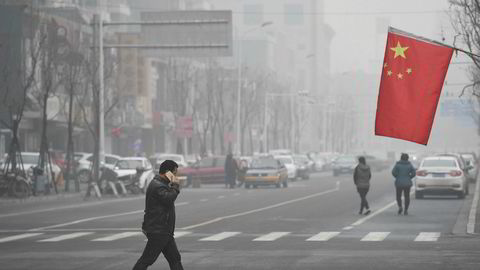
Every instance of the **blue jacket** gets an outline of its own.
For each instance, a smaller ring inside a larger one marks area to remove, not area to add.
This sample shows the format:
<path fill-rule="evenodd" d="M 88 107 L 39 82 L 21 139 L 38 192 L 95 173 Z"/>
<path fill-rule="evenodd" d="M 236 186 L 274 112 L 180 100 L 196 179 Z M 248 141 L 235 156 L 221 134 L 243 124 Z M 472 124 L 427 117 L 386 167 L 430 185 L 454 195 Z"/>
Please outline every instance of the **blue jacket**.
<path fill-rule="evenodd" d="M 395 186 L 400 187 L 408 187 L 413 185 L 412 180 L 415 176 L 416 175 L 416 171 L 412 164 L 408 161 L 399 160 L 395 165 L 392 171 L 392 174 L 395 178 Z"/>

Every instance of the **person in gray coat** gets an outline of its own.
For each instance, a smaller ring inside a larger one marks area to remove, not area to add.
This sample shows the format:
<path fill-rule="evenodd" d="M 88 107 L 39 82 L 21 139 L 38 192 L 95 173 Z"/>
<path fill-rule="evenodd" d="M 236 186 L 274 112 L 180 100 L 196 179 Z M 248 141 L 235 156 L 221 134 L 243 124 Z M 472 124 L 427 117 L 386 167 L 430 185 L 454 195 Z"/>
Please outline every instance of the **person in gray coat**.
<path fill-rule="evenodd" d="M 410 202 L 410 190 L 413 184 L 412 181 L 416 174 L 416 171 L 413 165 L 408 161 L 409 157 L 407 153 L 402 153 L 400 161 L 397 162 L 392 170 L 392 174 L 395 178 L 396 196 L 397 203 L 398 207 L 398 214 L 400 215 L 404 212 L 404 215 L 408 215 L 408 210 Z M 404 209 L 402 207 L 402 192 L 404 197 L 405 202 Z"/>
<path fill-rule="evenodd" d="M 369 205 L 366 199 L 366 196 L 369 190 L 370 185 L 371 173 L 370 167 L 366 163 L 366 159 L 361 155 L 358 159 L 359 163 L 356 167 L 354 171 L 353 178 L 359 194 L 361 199 L 361 202 L 359 214 L 361 215 L 364 209 L 366 209 L 365 215 L 370 214 L 370 210 Z"/>

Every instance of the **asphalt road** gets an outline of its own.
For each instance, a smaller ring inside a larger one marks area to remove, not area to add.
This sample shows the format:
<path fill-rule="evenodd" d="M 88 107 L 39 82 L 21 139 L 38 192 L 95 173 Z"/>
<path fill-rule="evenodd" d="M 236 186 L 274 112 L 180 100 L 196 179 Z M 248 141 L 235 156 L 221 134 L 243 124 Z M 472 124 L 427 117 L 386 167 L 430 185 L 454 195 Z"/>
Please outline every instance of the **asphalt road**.
<path fill-rule="evenodd" d="M 180 249 L 185 269 L 209 270 L 214 269 L 316 269 L 480 269 L 480 236 L 465 234 L 466 220 L 473 194 L 462 200 L 453 197 L 432 197 L 421 200 L 412 199 L 409 216 L 397 216 L 394 200 L 393 180 L 387 171 L 374 174 L 368 198 L 373 212 L 368 216 L 358 215 L 359 199 L 350 176 L 333 177 L 328 173 L 314 174 L 311 179 L 291 182 L 288 188 L 226 189 L 221 186 L 204 186 L 198 189 L 183 189 L 177 201 L 177 244 Z M 143 250 L 145 238 L 139 230 L 143 215 L 144 197 L 138 197 L 85 202 L 75 199 L 40 203 L 0 205 L 0 269 L 131 269 Z M 165 259 L 161 256 L 152 269 L 169 269 Z M 473 184 L 469 190 L 476 190 Z"/>

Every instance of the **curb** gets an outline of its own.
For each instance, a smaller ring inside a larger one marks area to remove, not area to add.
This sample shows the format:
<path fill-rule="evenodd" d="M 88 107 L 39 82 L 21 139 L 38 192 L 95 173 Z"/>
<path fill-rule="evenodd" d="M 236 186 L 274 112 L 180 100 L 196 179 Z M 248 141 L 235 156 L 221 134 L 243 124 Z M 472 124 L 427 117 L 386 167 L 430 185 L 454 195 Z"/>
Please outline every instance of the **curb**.
<path fill-rule="evenodd" d="M 474 235 L 480 235 L 476 233 L 475 234 L 476 217 L 477 213 L 477 209 L 479 200 L 480 186 L 477 179 L 477 181 L 475 181 L 475 191 L 469 214 L 467 226 L 467 234 Z"/>

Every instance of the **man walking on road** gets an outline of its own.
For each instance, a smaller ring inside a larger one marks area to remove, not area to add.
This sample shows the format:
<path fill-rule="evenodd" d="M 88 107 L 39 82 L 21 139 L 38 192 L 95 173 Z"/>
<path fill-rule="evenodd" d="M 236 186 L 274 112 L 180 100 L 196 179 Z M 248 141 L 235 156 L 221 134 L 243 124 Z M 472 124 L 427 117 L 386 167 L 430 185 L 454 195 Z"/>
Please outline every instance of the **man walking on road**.
<path fill-rule="evenodd" d="M 161 253 L 163 253 L 169 264 L 171 270 L 184 270 L 181 261 L 181 257 L 174 238 L 175 222 L 175 208 L 174 203 L 179 193 L 179 182 L 176 176 L 178 164 L 171 160 L 166 160 L 160 165 L 159 174 L 152 180 L 147 189 L 144 219 L 142 226 L 143 231 L 147 237 L 148 241 L 142 255 L 135 265 L 133 270 L 142 270 L 153 264 Z"/>
<path fill-rule="evenodd" d="M 370 214 L 370 210 L 369 205 L 366 199 L 366 196 L 369 190 L 370 185 L 371 173 L 370 167 L 366 163 L 365 157 L 362 156 L 358 158 L 359 163 L 356 167 L 354 171 L 354 175 L 353 176 L 356 187 L 361 199 L 361 204 L 359 214 L 361 215 L 364 209 L 366 209 L 365 215 Z"/>

